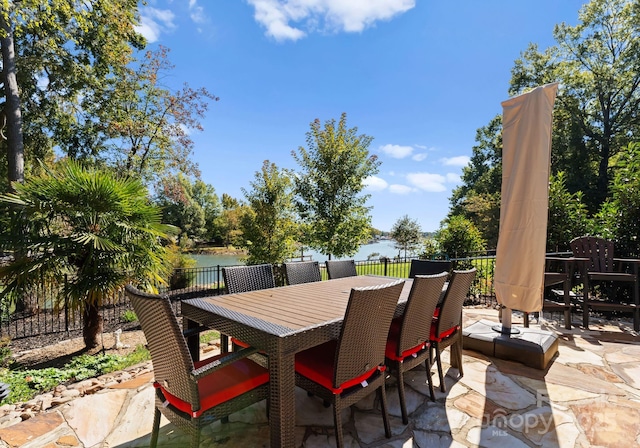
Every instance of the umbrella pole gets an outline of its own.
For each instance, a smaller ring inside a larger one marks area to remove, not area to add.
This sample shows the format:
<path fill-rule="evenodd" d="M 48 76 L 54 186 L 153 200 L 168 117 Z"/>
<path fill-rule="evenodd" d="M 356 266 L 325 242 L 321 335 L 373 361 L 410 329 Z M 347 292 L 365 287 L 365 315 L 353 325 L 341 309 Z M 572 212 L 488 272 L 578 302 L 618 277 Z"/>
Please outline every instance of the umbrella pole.
<path fill-rule="evenodd" d="M 512 310 L 504 306 L 501 311 L 501 325 L 496 325 L 492 327 L 492 331 L 493 330 L 502 334 L 509 335 L 514 334 L 518 334 L 521 332 L 516 328 L 512 328 Z"/>

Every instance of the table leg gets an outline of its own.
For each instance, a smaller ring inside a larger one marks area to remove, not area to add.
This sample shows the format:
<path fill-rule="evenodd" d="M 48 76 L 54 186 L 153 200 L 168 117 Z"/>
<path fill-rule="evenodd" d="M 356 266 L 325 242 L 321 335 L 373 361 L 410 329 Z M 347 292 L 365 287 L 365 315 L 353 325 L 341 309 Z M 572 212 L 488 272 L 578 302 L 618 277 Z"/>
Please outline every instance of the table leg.
<path fill-rule="evenodd" d="M 269 354 L 270 390 L 269 416 L 270 428 L 270 444 L 272 448 L 281 448 L 294 447 L 295 443 L 295 373 L 294 354 L 281 355 Z"/>
<path fill-rule="evenodd" d="M 190 352 L 192 356 L 193 361 L 199 361 L 200 356 L 199 333 L 195 332 L 195 333 L 187 338 L 187 345 Z M 185 318 L 183 320 L 183 324 L 186 330 L 199 327 L 198 323 Z"/>

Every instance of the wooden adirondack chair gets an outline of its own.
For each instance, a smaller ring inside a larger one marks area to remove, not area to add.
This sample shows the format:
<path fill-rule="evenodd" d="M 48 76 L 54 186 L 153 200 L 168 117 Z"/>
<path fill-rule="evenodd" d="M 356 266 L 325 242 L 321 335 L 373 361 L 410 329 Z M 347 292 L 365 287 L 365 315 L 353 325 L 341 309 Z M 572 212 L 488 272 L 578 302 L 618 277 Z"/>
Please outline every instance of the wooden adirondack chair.
<path fill-rule="evenodd" d="M 614 246 L 612 242 L 599 237 L 584 236 L 573 239 L 570 244 L 574 257 L 584 259 L 581 274 L 584 287 L 583 326 L 588 329 L 590 309 L 608 311 L 629 311 L 633 313 L 634 331 L 640 331 L 640 291 L 638 279 L 640 260 L 636 259 L 622 259 L 614 257 Z M 627 283 L 631 288 L 631 295 L 630 300 L 622 301 L 615 296 L 615 289 L 611 286 L 615 283 Z M 598 297 L 593 294 L 593 286 L 597 283 L 604 284 Z"/>

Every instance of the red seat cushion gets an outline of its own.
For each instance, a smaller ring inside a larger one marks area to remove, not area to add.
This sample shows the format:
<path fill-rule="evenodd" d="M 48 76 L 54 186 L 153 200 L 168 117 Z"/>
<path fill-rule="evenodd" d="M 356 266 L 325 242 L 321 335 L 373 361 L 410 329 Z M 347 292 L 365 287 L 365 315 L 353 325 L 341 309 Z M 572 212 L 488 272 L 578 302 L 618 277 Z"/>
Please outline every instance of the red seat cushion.
<path fill-rule="evenodd" d="M 231 339 L 232 344 L 234 344 L 243 348 L 248 348 L 249 346 L 250 345 L 246 343 L 233 337 Z"/>
<path fill-rule="evenodd" d="M 385 352 L 385 356 L 389 359 L 400 362 L 406 358 L 428 347 L 428 343 L 426 341 L 411 348 L 405 351 L 399 357 L 397 354 L 402 318 L 395 318 L 392 322 L 389 332 Z"/>
<path fill-rule="evenodd" d="M 430 336 L 430 341 L 435 342 L 440 342 L 454 334 L 460 327 L 459 326 L 455 326 L 444 331 L 439 335 L 436 334 L 437 328 L 437 317 L 434 317 L 431 327 Z"/>
<path fill-rule="evenodd" d="M 337 345 L 336 339 L 301 352 L 295 355 L 295 368 L 296 372 L 328 389 L 334 394 L 340 394 L 346 389 L 359 384 L 368 379 L 378 370 L 384 370 L 384 366 L 377 366 L 370 370 L 355 378 L 350 379 L 337 387 L 333 386 L 335 356 Z"/>
<path fill-rule="evenodd" d="M 199 417 L 204 412 L 213 407 L 237 397 L 268 382 L 269 378 L 269 371 L 249 359 L 243 358 L 200 379 L 198 383 L 198 387 L 201 409 L 193 411 L 191 404 L 171 394 L 159 383 L 154 383 L 154 387 L 160 388 L 167 401 L 176 408 L 195 417 Z M 213 362 L 227 355 L 222 354 L 194 363 L 196 369 Z"/>

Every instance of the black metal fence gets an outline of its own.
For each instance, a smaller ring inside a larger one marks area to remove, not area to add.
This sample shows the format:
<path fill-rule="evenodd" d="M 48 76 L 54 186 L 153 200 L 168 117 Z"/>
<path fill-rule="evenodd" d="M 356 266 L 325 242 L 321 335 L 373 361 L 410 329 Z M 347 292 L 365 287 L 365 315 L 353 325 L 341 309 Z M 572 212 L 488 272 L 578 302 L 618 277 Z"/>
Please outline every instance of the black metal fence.
<path fill-rule="evenodd" d="M 0 335 L 14 339 L 49 334 L 59 334 L 70 333 L 82 329 L 82 315 L 59 298 L 59 288 L 51 286 L 36 286 L 30 292 L 26 310 L 16 312 L 14 306 L 5 305 L 0 308 Z M 176 314 L 180 315 L 180 300 L 206 295 L 217 295 L 225 293 L 221 265 L 211 267 L 179 269 L 174 272 L 172 284 L 185 287 L 163 290 L 172 300 Z M 493 275 L 495 263 L 495 255 L 480 255 L 467 258 L 451 259 L 455 270 L 475 266 L 478 272 L 467 304 L 494 306 L 496 302 L 493 286 Z M 118 291 L 101 310 L 105 331 L 111 331 L 121 325 L 129 324 L 136 319 L 133 311 L 123 291 Z M 378 260 L 356 261 L 358 274 L 379 275 L 403 278 L 409 277 L 410 259 L 394 258 L 396 259 L 382 258 Z M 275 266 L 275 276 L 278 284 L 284 284 L 284 276 L 280 266 Z M 328 279 L 324 263 L 320 263 L 323 280 Z"/>

